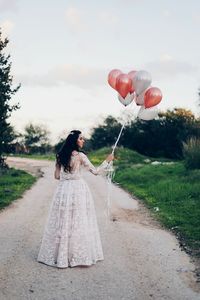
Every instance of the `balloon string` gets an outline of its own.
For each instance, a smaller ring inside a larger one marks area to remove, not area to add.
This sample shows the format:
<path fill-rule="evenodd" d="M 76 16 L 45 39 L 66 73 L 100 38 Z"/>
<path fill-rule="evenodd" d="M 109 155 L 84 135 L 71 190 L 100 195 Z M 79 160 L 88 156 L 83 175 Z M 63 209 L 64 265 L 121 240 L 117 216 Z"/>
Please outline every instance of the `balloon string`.
<path fill-rule="evenodd" d="M 113 147 L 112 153 L 111 154 L 113 155 L 116 148 L 119 140 L 121 136 L 123 130 L 125 126 L 125 120 L 121 128 L 120 132 L 116 141 Z"/>
<path fill-rule="evenodd" d="M 122 127 L 121 128 L 117 139 L 113 147 L 111 155 L 112 153 L 113 155 L 116 148 L 120 138 L 123 130 L 125 126 L 126 121 L 125 118 L 123 124 L 122 122 Z M 129 106 L 130 108 L 132 106 L 133 102 L 134 101 L 132 101 Z M 127 108 L 127 105 L 124 110 L 124 112 Z"/>
<path fill-rule="evenodd" d="M 109 167 L 108 165 L 107 181 L 107 192 L 106 205 L 105 210 L 104 212 L 106 217 L 106 221 L 110 220 L 111 201 L 111 193 L 112 181 L 114 177 L 115 172 L 113 166 L 113 162 L 110 162 Z"/>
<path fill-rule="evenodd" d="M 110 161 L 107 168 L 107 191 L 106 206 L 105 213 L 107 222 L 109 220 L 110 220 L 111 201 L 111 196 L 110 198 L 111 192 L 111 188 L 113 179 L 115 175 L 115 173 L 113 165 L 113 161 Z M 114 153 L 120 138 L 125 126 L 126 122 L 125 118 L 123 123 L 116 141 L 113 147 L 112 152 L 111 154 L 114 155 Z M 129 108 L 132 104 L 132 102 L 130 106 L 129 104 Z M 126 107 L 125 108 L 126 110 Z"/>
<path fill-rule="evenodd" d="M 115 173 L 113 165 L 113 161 L 110 161 L 107 168 L 107 188 L 108 186 L 107 191 L 106 208 L 106 213 L 105 211 L 106 219 L 106 220 L 110 220 L 111 201 L 111 196 L 110 198 L 111 192 L 111 186 Z M 120 130 L 119 134 L 115 143 L 112 150 L 112 155 L 113 155 L 118 143 L 122 133 L 125 126 L 126 121 L 124 121 Z"/>

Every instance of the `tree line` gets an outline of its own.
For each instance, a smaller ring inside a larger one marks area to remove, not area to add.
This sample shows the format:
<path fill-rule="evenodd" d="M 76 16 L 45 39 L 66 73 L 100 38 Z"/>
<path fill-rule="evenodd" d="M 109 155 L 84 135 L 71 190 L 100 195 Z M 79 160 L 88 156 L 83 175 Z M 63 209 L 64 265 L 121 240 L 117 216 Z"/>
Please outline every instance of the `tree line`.
<path fill-rule="evenodd" d="M 165 112 L 160 112 L 158 118 L 150 121 L 143 121 L 139 119 L 129 120 L 126 124 L 120 139 L 118 145 L 124 147 L 134 150 L 142 154 L 153 157 L 163 157 L 177 159 L 182 159 L 183 155 L 183 144 L 188 142 L 190 138 L 200 139 L 200 118 L 195 118 L 194 114 L 189 110 L 181 108 L 175 108 L 172 110 L 168 110 Z M 50 142 L 50 131 L 43 125 L 30 123 L 25 126 L 23 133 L 17 133 L 13 132 L 13 141 L 8 144 L 6 150 L 9 153 L 25 153 L 29 154 L 38 153 L 42 154 L 56 152 L 60 149 L 64 141 L 63 137 L 56 144 L 52 145 Z M 92 151 L 104 147 L 108 147 L 112 148 L 120 131 L 122 124 L 121 118 L 115 118 L 112 116 L 107 116 L 102 122 L 92 129 L 92 131 L 90 139 L 86 140 L 85 151 Z"/>
<path fill-rule="evenodd" d="M 200 138 L 200 118 L 195 118 L 194 114 L 189 110 L 181 108 L 175 108 L 164 112 L 160 112 L 158 118 L 150 121 L 145 121 L 138 119 L 130 120 L 126 125 L 119 142 L 119 146 L 126 147 L 130 149 L 135 150 L 142 154 L 154 157 L 163 157 L 179 159 L 183 157 L 183 143 L 188 141 L 189 138 Z M 103 147 L 110 147 L 114 144 L 122 125 L 122 122 L 118 119 L 112 116 L 108 116 L 102 123 L 94 128 L 91 135 L 90 144 L 91 149 L 97 149 Z"/>

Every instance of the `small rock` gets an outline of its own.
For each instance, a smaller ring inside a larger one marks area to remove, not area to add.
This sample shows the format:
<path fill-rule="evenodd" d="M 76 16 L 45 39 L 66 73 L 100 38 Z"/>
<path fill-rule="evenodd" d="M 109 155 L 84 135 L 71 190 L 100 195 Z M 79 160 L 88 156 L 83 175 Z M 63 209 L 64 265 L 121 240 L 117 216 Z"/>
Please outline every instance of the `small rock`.
<path fill-rule="evenodd" d="M 150 163 L 152 161 L 149 159 L 144 159 L 143 161 L 146 163 Z"/>
<path fill-rule="evenodd" d="M 150 163 L 153 165 L 159 165 L 163 163 L 158 161 L 154 161 Z"/>
<path fill-rule="evenodd" d="M 159 207 L 154 207 L 155 212 L 156 211 L 159 211 Z"/>

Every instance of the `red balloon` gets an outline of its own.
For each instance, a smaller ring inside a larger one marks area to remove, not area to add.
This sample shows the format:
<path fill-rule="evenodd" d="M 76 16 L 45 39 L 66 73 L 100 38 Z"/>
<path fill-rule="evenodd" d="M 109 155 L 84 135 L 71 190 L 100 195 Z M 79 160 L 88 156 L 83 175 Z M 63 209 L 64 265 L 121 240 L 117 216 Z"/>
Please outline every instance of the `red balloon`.
<path fill-rule="evenodd" d="M 132 86 L 132 81 L 128 75 L 126 74 L 121 74 L 117 77 L 116 84 L 116 89 L 123 98 L 125 98 L 126 97 L 128 93 L 130 93 Z"/>
<path fill-rule="evenodd" d="M 150 88 L 145 92 L 144 99 L 144 104 L 145 108 L 149 108 L 154 106 L 158 104 L 158 102 L 159 104 L 162 98 L 162 93 L 160 89 L 156 87 L 152 87 Z"/>
<path fill-rule="evenodd" d="M 133 79 L 135 75 L 135 73 L 138 71 L 130 71 L 128 74 L 128 75 L 132 81 L 132 85 L 131 92 L 132 94 L 135 90 L 133 83 Z"/>
<path fill-rule="evenodd" d="M 123 73 L 121 71 L 117 69 L 114 69 L 110 71 L 108 75 L 108 82 L 111 87 L 115 89 L 116 89 L 116 80 L 119 75 Z"/>

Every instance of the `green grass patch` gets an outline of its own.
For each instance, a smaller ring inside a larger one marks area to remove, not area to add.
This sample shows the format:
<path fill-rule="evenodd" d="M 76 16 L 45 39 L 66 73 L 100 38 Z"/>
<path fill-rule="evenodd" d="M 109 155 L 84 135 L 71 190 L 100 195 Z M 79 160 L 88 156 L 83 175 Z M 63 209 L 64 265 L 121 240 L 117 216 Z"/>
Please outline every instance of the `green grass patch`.
<path fill-rule="evenodd" d="M 11 169 L 4 170 L 0 172 L 0 209 L 1 209 L 9 205 L 12 201 L 17 199 L 21 197 L 25 190 L 29 189 L 36 180 L 36 177 L 35 177 L 28 173 L 24 171 L 15 169 L 13 168 L 9 168 Z"/>
<path fill-rule="evenodd" d="M 180 238 L 184 239 L 184 243 L 195 251 L 197 255 L 200 255 L 200 174 L 200 170 L 186 170 L 182 161 L 175 161 L 174 164 L 168 164 L 153 165 L 150 163 L 145 163 L 145 160 L 153 161 L 158 160 L 163 162 L 168 160 L 163 159 L 161 160 L 143 156 L 133 151 L 126 149 L 118 149 L 116 153 L 117 160 L 114 163 L 116 170 L 114 181 L 118 183 L 124 188 L 145 202 L 147 206 L 151 209 L 157 219 L 169 229 L 173 228 Z M 93 163 L 100 163 L 110 151 L 110 149 L 105 148 L 89 154 Z M 155 211 L 157 207 L 159 210 Z"/>
<path fill-rule="evenodd" d="M 116 152 L 115 153 L 115 157 L 117 161 L 117 165 L 119 166 L 120 164 L 127 165 L 131 163 L 132 164 L 143 163 L 144 161 L 147 157 L 140 154 L 131 150 L 124 148 L 117 148 Z M 111 153 L 112 149 L 106 147 L 92 152 L 88 155 L 91 160 L 94 164 L 99 164 L 105 159 L 107 155 Z"/>
<path fill-rule="evenodd" d="M 12 154 L 7 155 L 10 157 L 14 156 L 15 157 L 28 158 L 33 159 L 48 160 L 55 160 L 55 154 L 51 153 L 49 154 L 17 154 L 11 155 Z"/>

